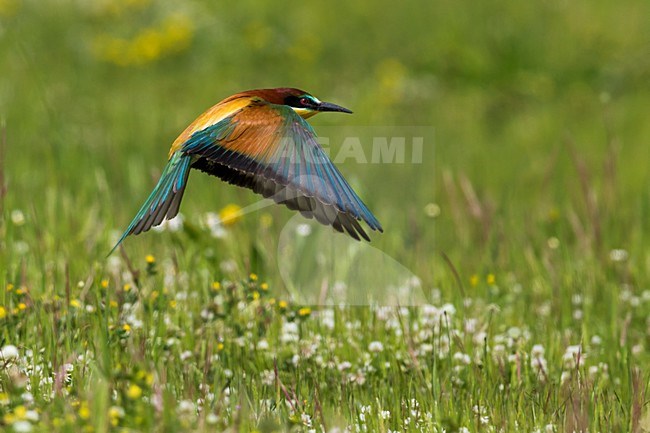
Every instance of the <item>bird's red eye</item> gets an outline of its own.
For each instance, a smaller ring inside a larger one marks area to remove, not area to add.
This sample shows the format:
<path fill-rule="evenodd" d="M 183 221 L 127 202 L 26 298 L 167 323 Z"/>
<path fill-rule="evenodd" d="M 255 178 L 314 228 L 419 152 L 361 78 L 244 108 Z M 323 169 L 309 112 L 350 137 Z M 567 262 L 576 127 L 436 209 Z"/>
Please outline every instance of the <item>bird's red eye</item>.
<path fill-rule="evenodd" d="M 303 98 L 300 99 L 300 101 L 301 105 L 305 106 L 309 105 L 309 101 L 308 99 L 303 97 Z"/>

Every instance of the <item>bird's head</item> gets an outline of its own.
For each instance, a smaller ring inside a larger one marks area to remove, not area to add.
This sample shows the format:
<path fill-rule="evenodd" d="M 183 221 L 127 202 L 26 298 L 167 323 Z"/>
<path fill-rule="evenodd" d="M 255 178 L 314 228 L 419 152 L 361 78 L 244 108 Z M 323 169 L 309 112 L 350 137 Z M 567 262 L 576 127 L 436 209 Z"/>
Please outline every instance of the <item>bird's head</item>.
<path fill-rule="evenodd" d="M 297 114 L 306 119 L 321 112 L 334 112 L 353 113 L 348 109 L 335 104 L 321 101 L 317 98 L 302 90 L 293 88 L 277 88 L 273 89 L 266 89 L 259 91 L 259 95 L 269 102 L 276 104 L 290 106 Z"/>

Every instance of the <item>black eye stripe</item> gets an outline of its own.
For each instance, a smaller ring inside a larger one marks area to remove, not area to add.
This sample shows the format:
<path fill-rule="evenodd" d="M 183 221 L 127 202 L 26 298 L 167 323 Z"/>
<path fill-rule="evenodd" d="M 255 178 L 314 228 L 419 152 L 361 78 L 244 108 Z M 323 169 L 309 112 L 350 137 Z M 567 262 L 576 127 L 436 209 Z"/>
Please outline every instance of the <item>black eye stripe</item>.
<path fill-rule="evenodd" d="M 292 107 L 301 108 L 312 108 L 318 105 L 314 103 L 314 101 L 307 97 L 298 97 L 293 95 L 285 98 L 284 104 Z"/>

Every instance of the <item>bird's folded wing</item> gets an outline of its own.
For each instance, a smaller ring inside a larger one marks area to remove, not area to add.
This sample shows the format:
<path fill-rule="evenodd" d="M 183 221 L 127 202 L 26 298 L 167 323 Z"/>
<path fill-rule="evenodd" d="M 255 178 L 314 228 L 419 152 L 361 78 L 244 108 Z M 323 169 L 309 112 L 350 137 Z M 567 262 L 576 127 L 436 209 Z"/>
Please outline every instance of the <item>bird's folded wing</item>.
<path fill-rule="evenodd" d="M 317 141 L 315 133 L 311 126 L 290 108 L 282 105 L 270 104 L 262 100 L 252 98 L 249 104 L 227 117 L 194 133 L 186 140 L 181 149 L 183 153 L 198 157 L 195 167 L 216 174 L 233 183 L 248 187 L 261 194 L 317 220 L 338 230 L 347 232 L 356 239 L 360 237 L 370 240 L 358 221 L 364 220 L 371 229 L 382 231 L 381 225 L 344 179 L 342 175 L 329 159 Z"/>

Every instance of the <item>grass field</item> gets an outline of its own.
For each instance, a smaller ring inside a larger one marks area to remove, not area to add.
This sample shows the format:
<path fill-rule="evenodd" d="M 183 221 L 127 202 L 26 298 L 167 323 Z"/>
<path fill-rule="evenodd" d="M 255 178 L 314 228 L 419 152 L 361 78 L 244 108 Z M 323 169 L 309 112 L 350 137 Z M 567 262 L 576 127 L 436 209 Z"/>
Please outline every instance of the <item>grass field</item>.
<path fill-rule="evenodd" d="M 52 1 L 0 0 L 0 432 L 252 431 L 341 432 L 650 432 L 650 176 L 647 168 L 650 155 L 650 3 L 642 1 L 488 1 L 260 2 L 155 2 L 151 0 Z M 310 225 L 284 208 L 266 207 L 225 222 L 225 217 L 259 203 L 256 195 L 194 172 L 181 209 L 184 220 L 126 241 L 122 250 L 105 257 L 159 177 L 171 141 L 202 111 L 228 95 L 248 88 L 295 86 L 352 109 L 355 115 L 323 114 L 310 121 L 337 155 L 346 137 L 357 137 L 366 158 L 349 157 L 337 165 L 385 227 L 370 243 L 358 243 L 321 226 Z M 407 136 L 405 162 L 371 160 L 373 136 Z M 414 136 L 424 137 L 421 162 L 410 160 Z"/>

